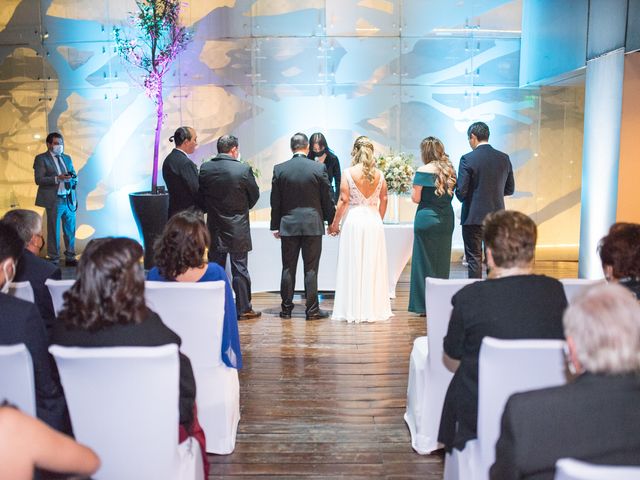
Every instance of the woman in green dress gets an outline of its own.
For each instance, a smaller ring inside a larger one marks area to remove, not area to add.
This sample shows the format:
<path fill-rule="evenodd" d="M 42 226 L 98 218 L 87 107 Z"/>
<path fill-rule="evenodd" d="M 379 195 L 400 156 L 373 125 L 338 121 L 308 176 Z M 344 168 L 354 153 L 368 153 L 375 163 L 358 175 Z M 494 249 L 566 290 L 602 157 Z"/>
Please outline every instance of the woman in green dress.
<path fill-rule="evenodd" d="M 411 272 L 410 293 L 408 310 L 422 315 L 426 313 L 425 300 L 425 277 L 449 278 L 452 237 L 454 226 L 454 216 L 451 204 L 456 182 L 455 171 L 441 141 L 434 137 L 427 137 L 420 143 L 421 157 L 424 164 L 416 172 L 413 184 L 412 200 L 418 204 L 414 222 L 414 240 Z"/>

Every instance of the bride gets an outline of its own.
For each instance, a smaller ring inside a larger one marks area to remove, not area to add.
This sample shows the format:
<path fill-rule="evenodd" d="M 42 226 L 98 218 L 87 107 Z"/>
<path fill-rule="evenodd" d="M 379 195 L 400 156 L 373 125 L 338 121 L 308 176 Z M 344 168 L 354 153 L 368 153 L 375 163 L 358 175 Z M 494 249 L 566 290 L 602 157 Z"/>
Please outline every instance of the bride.
<path fill-rule="evenodd" d="M 356 139 L 352 152 L 352 166 L 344 171 L 340 187 L 340 195 L 334 220 L 329 229 L 329 233 L 333 235 L 341 233 L 339 250 L 333 319 L 359 323 L 385 320 L 392 316 L 389 294 L 386 247 L 382 221 L 387 207 L 387 184 L 381 172 L 375 166 L 373 143 L 366 137 L 362 136 Z M 340 228 L 340 222 L 346 212 L 346 216 Z"/>

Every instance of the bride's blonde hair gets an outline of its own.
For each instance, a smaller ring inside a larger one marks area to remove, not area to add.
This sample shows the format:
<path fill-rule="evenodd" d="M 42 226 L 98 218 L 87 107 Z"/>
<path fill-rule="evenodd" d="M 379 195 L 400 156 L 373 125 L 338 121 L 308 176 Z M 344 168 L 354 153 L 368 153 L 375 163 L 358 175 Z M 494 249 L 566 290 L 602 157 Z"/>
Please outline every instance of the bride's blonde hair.
<path fill-rule="evenodd" d="M 445 192 L 452 197 L 454 192 L 454 188 L 456 184 L 456 174 L 447 154 L 445 152 L 445 148 L 442 142 L 436 137 L 429 136 L 422 140 L 420 145 L 422 161 L 425 165 L 433 162 L 436 168 L 435 171 L 436 176 L 435 183 L 436 190 L 435 191 L 436 196 L 442 196 Z"/>
<path fill-rule="evenodd" d="M 351 154 L 352 156 L 352 161 L 351 165 L 354 166 L 362 163 L 363 175 L 372 185 L 375 179 L 375 170 L 376 162 L 374 156 L 374 146 L 368 137 L 364 136 L 360 136 L 355 140 Z"/>

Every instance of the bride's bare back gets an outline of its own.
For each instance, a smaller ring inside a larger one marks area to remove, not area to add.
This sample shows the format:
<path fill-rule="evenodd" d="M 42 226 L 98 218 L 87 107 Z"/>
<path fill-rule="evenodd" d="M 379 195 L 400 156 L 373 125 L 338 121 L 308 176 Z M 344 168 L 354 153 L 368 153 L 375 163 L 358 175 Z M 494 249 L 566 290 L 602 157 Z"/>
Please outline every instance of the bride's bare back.
<path fill-rule="evenodd" d="M 349 171 L 354 182 L 359 191 L 368 199 L 375 191 L 378 185 L 381 180 L 381 175 L 379 170 L 375 168 L 374 175 L 374 180 L 371 184 L 368 179 L 364 176 L 363 171 L 362 165 L 359 164 L 349 168 Z"/>

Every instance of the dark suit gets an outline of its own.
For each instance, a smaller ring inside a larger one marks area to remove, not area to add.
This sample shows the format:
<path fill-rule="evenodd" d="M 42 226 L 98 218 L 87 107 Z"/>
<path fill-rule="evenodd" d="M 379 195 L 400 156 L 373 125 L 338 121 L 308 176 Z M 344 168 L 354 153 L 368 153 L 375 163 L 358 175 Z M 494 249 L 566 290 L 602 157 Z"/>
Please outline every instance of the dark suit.
<path fill-rule="evenodd" d="M 335 212 L 327 172 L 324 165 L 307 158 L 302 154 L 295 154 L 292 159 L 274 167 L 271 196 L 271 230 L 280 232 L 283 269 L 281 283 L 282 311 L 289 314 L 293 308 L 293 297 L 298 256 L 301 250 L 303 256 L 305 279 L 306 309 L 307 315 L 313 315 L 319 311 L 317 292 L 317 275 L 322 247 L 322 236 L 325 232 L 324 221 L 332 222 Z"/>
<path fill-rule="evenodd" d="M 147 308 L 147 314 L 142 323 L 114 324 L 96 331 L 90 331 L 78 328 L 69 328 L 58 322 L 54 329 L 51 343 L 64 346 L 95 347 L 144 346 L 158 346 L 170 344 L 181 345 L 181 338 L 164 324 L 156 313 Z M 193 410 L 196 393 L 195 381 L 190 361 L 184 354 L 179 353 L 180 365 L 179 405 L 180 415 L 180 424 L 190 431 L 194 419 Z"/>
<path fill-rule="evenodd" d="M 514 181 L 512 165 L 508 155 L 495 149 L 488 144 L 480 144 L 473 151 L 461 157 L 459 168 L 455 193 L 459 201 L 462 202 L 461 221 L 466 258 L 468 263 L 468 278 L 482 278 L 482 224 L 485 216 L 489 213 L 505 209 L 504 196 L 514 194 Z"/>
<path fill-rule="evenodd" d="M 61 280 L 61 272 L 59 268 L 51 263 L 36 256 L 26 248 L 18 262 L 16 272 L 14 279 L 15 282 L 29 281 L 34 293 L 34 300 L 46 327 L 48 340 L 55 321 L 55 313 L 51 297 L 48 289 L 45 283 L 47 279 Z"/>
<path fill-rule="evenodd" d="M 196 166 L 184 152 L 175 147 L 166 158 L 163 163 L 162 170 L 163 177 L 169 193 L 169 209 L 168 213 L 169 217 L 180 211 L 199 206 L 198 189 L 198 170 Z"/>
<path fill-rule="evenodd" d="M 260 194 L 259 189 L 250 166 L 240 162 L 227 154 L 220 154 L 202 165 L 199 176 L 199 189 L 203 204 L 208 215 L 207 220 L 209 230 L 211 234 L 211 246 L 209 250 L 209 260 L 217 263 L 225 269 L 227 253 L 230 257 L 237 312 L 241 315 L 252 310 L 251 299 L 251 281 L 247 266 L 248 253 L 252 248 L 250 229 L 249 211 L 258 201 Z"/>
<path fill-rule="evenodd" d="M 60 232 L 59 227 L 62 221 L 64 243 L 66 250 L 64 254 L 66 259 L 70 260 L 75 259 L 75 239 L 76 217 L 75 211 L 70 208 L 71 192 L 70 188 L 76 181 L 65 183 L 68 193 L 62 192 L 56 177 L 62 173 L 76 174 L 71 157 L 63 153 L 60 157 L 64 164 L 65 172 L 60 172 L 60 167 L 56 165 L 56 161 L 50 152 L 44 152 L 35 157 L 33 166 L 35 182 L 38 186 L 35 204 L 45 208 L 47 224 L 47 256 L 54 261 L 59 259 Z"/>
<path fill-rule="evenodd" d="M 494 480 L 526 479 L 531 480 L 550 480 L 554 478 L 555 464 L 558 459 L 568 457 L 598 464 L 619 465 L 640 465 L 640 380 L 637 375 L 598 375 L 586 373 L 580 376 L 572 384 L 512 395 L 507 403 L 502 419 L 501 435 L 496 445 L 496 461 L 489 473 Z"/>
<path fill-rule="evenodd" d="M 54 366 L 53 361 L 48 352 L 48 345 L 46 332 L 44 324 L 34 304 L 0 293 L 0 344 L 9 345 L 24 343 L 29 351 L 32 358 L 36 393 L 36 400 L 37 416 L 53 428 L 65 433 L 71 433 L 71 429 L 65 399 Z"/>

